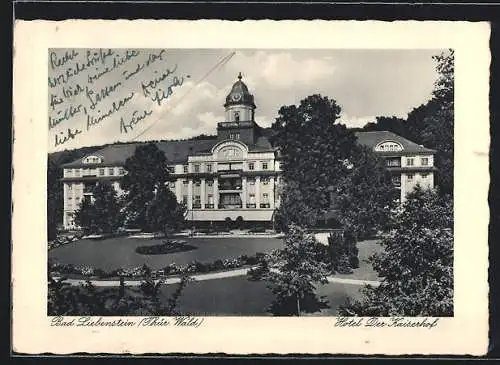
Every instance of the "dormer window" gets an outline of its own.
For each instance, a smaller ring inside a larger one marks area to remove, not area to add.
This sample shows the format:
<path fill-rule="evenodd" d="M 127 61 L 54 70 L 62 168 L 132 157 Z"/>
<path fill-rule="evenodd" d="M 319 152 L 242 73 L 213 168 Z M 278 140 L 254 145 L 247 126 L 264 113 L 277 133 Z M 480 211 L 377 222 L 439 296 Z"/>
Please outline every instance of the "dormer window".
<path fill-rule="evenodd" d="M 398 152 L 403 150 L 403 146 L 399 143 L 391 141 L 387 141 L 380 143 L 375 147 L 375 151 L 384 152 Z"/>
<path fill-rule="evenodd" d="M 102 163 L 102 158 L 97 156 L 88 156 L 84 158 L 83 161 L 84 164 L 95 164 Z"/>

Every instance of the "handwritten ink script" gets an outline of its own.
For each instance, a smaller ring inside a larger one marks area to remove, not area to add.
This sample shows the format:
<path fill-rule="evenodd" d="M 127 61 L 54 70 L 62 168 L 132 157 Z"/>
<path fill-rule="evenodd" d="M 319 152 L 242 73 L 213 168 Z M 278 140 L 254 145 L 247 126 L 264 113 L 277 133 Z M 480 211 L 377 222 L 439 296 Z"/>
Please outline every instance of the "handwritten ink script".
<path fill-rule="evenodd" d="M 128 135 L 146 126 L 146 122 L 153 122 L 154 118 L 161 117 L 166 103 L 176 91 L 191 76 L 180 71 L 181 67 L 176 60 L 171 58 L 166 50 L 99 49 L 95 50 L 75 49 L 64 50 L 49 50 L 48 102 L 49 106 L 48 129 L 53 138 L 54 147 L 58 147 L 99 129 L 99 133 L 114 135 Z"/>
<path fill-rule="evenodd" d="M 438 326 L 439 318 L 416 318 L 414 319 L 406 317 L 391 317 L 389 318 L 381 317 L 361 318 L 351 317 L 337 317 L 334 326 L 337 327 L 360 327 L 383 328 L 421 328 L 432 329 Z"/>
<path fill-rule="evenodd" d="M 87 316 L 66 318 L 62 316 L 52 317 L 50 325 L 54 327 L 184 327 L 199 328 L 204 322 L 204 318 L 188 316 L 164 317 L 155 316 L 129 319 L 125 317 L 121 318 L 115 318 L 111 319 L 103 317 L 95 317 Z"/>

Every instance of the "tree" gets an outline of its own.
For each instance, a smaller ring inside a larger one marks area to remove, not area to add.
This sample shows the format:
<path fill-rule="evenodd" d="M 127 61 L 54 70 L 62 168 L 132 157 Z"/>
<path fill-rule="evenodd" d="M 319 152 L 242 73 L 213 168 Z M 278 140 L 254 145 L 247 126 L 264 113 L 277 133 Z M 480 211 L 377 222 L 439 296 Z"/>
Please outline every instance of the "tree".
<path fill-rule="evenodd" d="M 340 108 L 334 100 L 318 95 L 311 95 L 300 102 L 299 106 L 292 105 L 282 107 L 272 129 L 276 131 L 273 141 L 283 154 L 282 166 L 285 183 L 281 196 L 281 204 L 277 214 L 279 223 L 285 227 L 292 223 L 309 228 L 314 225 L 335 207 L 339 209 L 338 220 L 356 233 L 374 229 L 389 211 L 391 195 L 393 188 L 385 168 L 373 153 L 359 145 L 353 132 L 347 129 L 345 125 L 336 123 L 340 113 Z"/>
<path fill-rule="evenodd" d="M 354 236 L 356 241 L 383 230 L 388 222 L 390 212 L 396 205 L 397 192 L 392 183 L 392 179 L 382 160 L 367 148 L 359 145 L 352 149 L 349 172 L 343 179 L 338 182 L 333 195 L 333 206 L 344 229 Z"/>
<path fill-rule="evenodd" d="M 192 279 L 184 272 L 180 277 L 180 282 L 172 294 L 166 298 L 162 298 L 161 292 L 164 282 L 160 280 L 154 281 L 149 274 L 142 280 L 138 288 L 125 287 L 124 277 L 120 277 L 120 286 L 116 288 L 103 288 L 97 289 L 89 280 L 79 286 L 73 286 L 66 282 L 64 278 L 56 280 L 49 275 L 48 282 L 48 315 L 53 316 L 152 316 L 167 316 L 180 315 L 178 308 L 178 303 L 184 289 Z"/>
<path fill-rule="evenodd" d="M 149 209 L 155 209 L 150 207 L 157 197 L 157 193 L 163 194 L 162 190 L 170 179 L 168 169 L 167 160 L 164 153 L 159 149 L 155 143 L 149 143 L 136 147 L 134 155 L 126 160 L 124 167 L 127 172 L 124 176 L 121 183 L 122 188 L 126 191 L 126 199 L 127 203 L 126 210 L 128 223 L 136 226 L 144 230 L 154 230 L 158 221 L 155 215 L 155 219 L 147 220 L 153 215 L 147 213 Z M 153 226 L 149 225 L 153 222 Z"/>
<path fill-rule="evenodd" d="M 161 231 L 168 235 L 169 232 L 177 230 L 181 227 L 182 222 L 184 221 L 185 207 L 177 202 L 176 196 L 166 185 L 162 186 L 155 192 L 154 197 L 147 205 L 145 218 L 148 228 L 154 231 Z"/>
<path fill-rule="evenodd" d="M 371 122 L 366 124 L 361 130 L 364 131 L 390 131 L 399 135 L 403 137 L 409 137 L 408 131 L 405 125 L 405 120 L 394 116 L 390 117 L 378 116 L 376 118 L 376 122 Z"/>
<path fill-rule="evenodd" d="M 454 50 L 449 50 L 433 57 L 436 62 L 436 70 L 438 73 L 438 77 L 434 84 L 433 97 L 429 102 L 415 109 L 409 113 L 407 120 L 407 127 L 415 142 L 422 144 L 437 151 L 435 158 L 435 164 L 438 168 L 437 183 L 440 192 L 444 194 L 453 194 L 454 136 Z"/>
<path fill-rule="evenodd" d="M 453 212 L 452 201 L 447 197 L 439 196 L 435 191 L 422 189 L 418 185 L 415 190 L 409 194 L 404 204 L 391 218 L 389 235 L 382 240 L 383 251 L 372 258 L 373 267 L 383 279 L 379 287 L 366 286 L 363 291 L 365 296 L 359 301 L 350 301 L 339 309 L 342 315 L 377 316 L 453 316 Z"/>
<path fill-rule="evenodd" d="M 88 198 L 84 199 L 79 208 L 75 213 L 75 223 L 88 233 L 114 233 L 122 224 L 121 206 L 117 197 L 117 193 L 111 185 L 106 183 L 99 183 L 92 189 L 92 200 Z"/>
<path fill-rule="evenodd" d="M 312 235 L 306 233 L 304 229 L 292 224 L 285 236 L 283 250 L 274 251 L 255 271 L 259 275 L 259 279 L 264 280 L 268 282 L 268 286 L 276 296 L 276 300 L 273 304 L 272 308 L 273 312 L 288 315 L 296 315 L 300 316 L 303 302 L 315 296 L 314 291 L 317 283 L 325 284 L 327 276 L 329 272 L 328 266 L 319 256 L 319 246 L 321 246 Z"/>

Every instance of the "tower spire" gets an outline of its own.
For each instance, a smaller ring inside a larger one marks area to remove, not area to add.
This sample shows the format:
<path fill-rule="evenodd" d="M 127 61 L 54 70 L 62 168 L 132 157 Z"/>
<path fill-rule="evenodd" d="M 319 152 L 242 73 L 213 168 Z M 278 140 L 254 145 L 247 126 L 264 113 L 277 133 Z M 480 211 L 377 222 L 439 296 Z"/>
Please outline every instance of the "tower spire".
<path fill-rule="evenodd" d="M 241 82 L 242 76 L 241 71 L 240 73 L 239 71 L 238 78 Z"/>

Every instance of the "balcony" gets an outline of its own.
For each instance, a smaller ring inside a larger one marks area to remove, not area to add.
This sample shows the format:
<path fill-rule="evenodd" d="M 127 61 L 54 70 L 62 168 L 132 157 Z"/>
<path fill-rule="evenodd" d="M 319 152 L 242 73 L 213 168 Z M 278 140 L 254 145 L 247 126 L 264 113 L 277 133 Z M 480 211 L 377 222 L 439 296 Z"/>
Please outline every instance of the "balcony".
<path fill-rule="evenodd" d="M 240 191 L 242 188 L 242 183 L 241 179 L 226 179 L 222 180 L 221 178 L 221 182 L 220 180 L 218 186 L 219 191 Z"/>
<path fill-rule="evenodd" d="M 201 209 L 201 204 L 193 204 L 192 208 L 195 209 Z"/>
<path fill-rule="evenodd" d="M 242 204 L 219 204 L 218 207 L 220 209 L 240 209 L 242 208 Z"/>
<path fill-rule="evenodd" d="M 205 209 L 214 209 L 214 204 L 206 204 L 205 207 Z"/>
<path fill-rule="evenodd" d="M 270 208 L 270 203 L 261 203 L 260 206 L 260 208 Z"/>
<path fill-rule="evenodd" d="M 247 203 L 246 206 L 246 208 L 254 209 L 256 208 L 256 204 L 254 203 Z"/>

